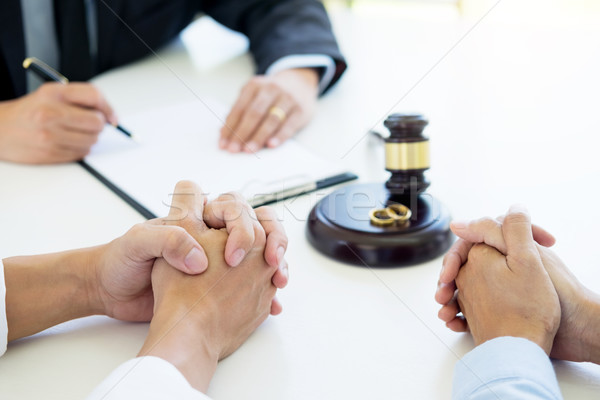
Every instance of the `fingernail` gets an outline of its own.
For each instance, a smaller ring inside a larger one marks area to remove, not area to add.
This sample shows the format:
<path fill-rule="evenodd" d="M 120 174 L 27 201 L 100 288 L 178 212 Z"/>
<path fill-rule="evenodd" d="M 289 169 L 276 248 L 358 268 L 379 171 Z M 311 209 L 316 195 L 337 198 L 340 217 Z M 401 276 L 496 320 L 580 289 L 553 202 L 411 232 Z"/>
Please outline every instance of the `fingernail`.
<path fill-rule="evenodd" d="M 271 147 L 276 147 L 280 144 L 281 140 L 275 137 L 273 138 L 271 138 L 268 142 L 268 146 Z"/>
<path fill-rule="evenodd" d="M 278 247 L 276 254 L 277 262 L 278 266 L 279 264 L 280 266 L 283 261 L 283 259 L 285 252 L 285 250 L 283 246 Z"/>
<path fill-rule="evenodd" d="M 114 114 L 110 117 L 110 121 L 111 125 L 115 126 L 115 128 L 118 124 L 118 116 L 117 118 L 116 114 Z"/>
<path fill-rule="evenodd" d="M 242 249 L 237 249 L 232 255 L 231 259 L 231 263 L 230 265 L 235 267 L 239 265 L 245 256 L 246 252 Z"/>
<path fill-rule="evenodd" d="M 257 151 L 258 150 L 258 146 L 257 144 L 253 142 L 250 142 L 246 144 L 245 149 L 248 152 L 253 153 Z"/>
<path fill-rule="evenodd" d="M 224 149 L 227 147 L 228 141 L 225 139 L 223 138 L 219 140 L 219 148 Z"/>
<path fill-rule="evenodd" d="M 463 221 L 454 221 L 450 223 L 453 228 L 461 230 L 466 228 L 467 227 L 467 223 Z"/>
<path fill-rule="evenodd" d="M 288 263 L 284 260 L 283 259 L 279 266 L 279 269 L 288 280 L 289 278 L 289 274 Z"/>
<path fill-rule="evenodd" d="M 241 147 L 239 143 L 235 142 L 231 142 L 228 147 L 228 149 L 230 152 L 237 153 L 241 150 Z"/>
<path fill-rule="evenodd" d="M 198 248 L 194 247 L 187 255 L 184 261 L 185 264 L 188 269 L 193 272 L 202 272 L 205 268 L 206 258 Z"/>

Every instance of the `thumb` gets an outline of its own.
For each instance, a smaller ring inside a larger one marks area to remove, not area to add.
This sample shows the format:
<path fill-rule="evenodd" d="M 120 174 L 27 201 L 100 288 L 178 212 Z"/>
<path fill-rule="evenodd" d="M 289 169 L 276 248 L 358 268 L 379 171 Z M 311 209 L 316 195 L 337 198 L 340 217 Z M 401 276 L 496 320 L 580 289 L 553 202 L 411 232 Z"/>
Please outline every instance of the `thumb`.
<path fill-rule="evenodd" d="M 126 245 L 130 254 L 135 254 L 142 261 L 146 261 L 162 257 L 173 267 L 187 274 L 198 274 L 204 272 L 208 266 L 208 259 L 203 249 L 195 239 L 184 229 L 178 226 L 160 225 L 153 223 L 143 223 L 135 226 L 125 235 Z"/>
<path fill-rule="evenodd" d="M 507 250 L 509 254 L 516 255 L 523 257 L 527 254 L 530 254 L 532 249 L 535 249 L 532 228 L 531 219 L 528 211 L 524 206 L 517 204 L 510 207 L 508 212 L 505 217 L 502 226 L 502 230 L 506 243 Z M 539 256 L 540 255 L 535 252 Z"/>

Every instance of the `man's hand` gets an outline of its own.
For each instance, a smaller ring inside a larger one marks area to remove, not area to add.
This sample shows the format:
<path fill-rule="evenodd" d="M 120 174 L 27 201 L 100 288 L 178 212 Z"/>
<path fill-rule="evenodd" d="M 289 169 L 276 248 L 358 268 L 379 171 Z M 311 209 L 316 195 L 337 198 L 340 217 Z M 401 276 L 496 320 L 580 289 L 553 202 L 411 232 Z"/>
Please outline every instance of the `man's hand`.
<path fill-rule="evenodd" d="M 531 224 L 527 212 L 523 209 L 513 206 L 506 216 L 502 225 L 502 233 L 506 247 L 504 254 L 487 245 L 480 244 L 473 246 L 468 255 L 468 260 L 460 270 L 456 282 L 458 292 L 457 301 L 477 345 L 494 338 L 502 336 L 510 336 L 527 338 L 540 346 L 546 353 L 550 355 L 554 338 L 559 326 L 561 317 L 559 300 L 551 280 L 543 266 L 541 258 L 533 239 Z"/>
<path fill-rule="evenodd" d="M 560 326 L 556 335 L 550 356 L 554 358 L 571 361 L 582 362 L 590 361 L 600 364 L 600 296 L 592 292 L 580 283 L 555 253 L 549 249 L 538 246 L 538 250 L 545 268 L 549 275 L 558 294 L 562 312 Z"/>
<path fill-rule="evenodd" d="M 185 220 L 184 210 L 172 210 L 170 217 L 152 220 L 135 226 L 123 236 L 106 245 L 93 249 L 94 255 L 90 257 L 90 265 L 93 265 L 93 272 L 89 279 L 90 297 L 95 313 L 107 315 L 118 319 L 132 321 L 149 321 L 153 314 L 154 298 L 150 278 L 153 265 L 156 259 L 162 257 L 173 267 L 187 274 L 198 274 L 204 272 L 209 264 L 204 250 L 184 228 L 175 225 L 181 220 Z M 224 251 L 224 258 L 230 266 L 236 267 L 247 257 L 248 253 L 266 238 L 264 257 L 268 264 L 276 269 L 272 283 L 278 288 L 285 288 L 288 280 L 288 267 L 284 257 L 287 246 L 287 238 L 283 227 L 272 209 L 265 207 L 257 209 L 256 213 L 238 193 L 225 194 L 203 206 L 203 213 L 200 218 L 211 228 L 224 228 L 229 234 Z M 272 308 L 273 315 L 282 311 L 280 303 L 274 298 Z"/>
<path fill-rule="evenodd" d="M 209 269 L 199 276 L 189 276 L 173 268 L 163 259 L 157 260 L 152 273 L 152 280 L 155 293 L 155 313 L 147 339 L 139 355 L 153 355 L 166 359 L 177 367 L 194 387 L 205 391 L 218 361 L 236 350 L 266 317 L 272 309 L 272 302 L 277 288 L 271 283 L 278 268 L 265 263 L 264 253 L 267 240 L 264 232 L 257 230 L 255 239 L 242 262 L 235 268 L 228 266 L 224 258 L 228 235 L 225 229 L 218 230 L 209 228 L 203 220 L 205 199 L 198 187 L 191 182 L 180 182 L 177 186 L 168 220 L 191 232 L 205 250 L 209 261 Z"/>
<path fill-rule="evenodd" d="M 270 76 L 257 76 L 253 78 L 243 88 L 237 101 L 233 107 L 223 126 L 219 143 L 220 148 L 235 153 L 242 151 L 255 152 L 266 146 L 271 148 L 276 147 L 291 137 L 308 123 L 314 112 L 318 95 L 318 74 L 315 69 L 309 68 L 285 70 Z"/>
<path fill-rule="evenodd" d="M 164 257 L 170 265 L 186 274 L 198 274 L 204 272 L 208 266 L 208 260 L 203 249 L 192 236 L 181 227 L 164 225 L 164 219 L 156 219 L 134 226 L 124 235 L 105 245 L 92 249 L 93 253 L 89 258 L 90 271 L 88 275 L 90 303 L 94 313 L 106 315 L 117 319 L 131 321 L 150 321 L 153 314 L 154 298 L 151 282 L 151 272 L 156 258 Z"/>
<path fill-rule="evenodd" d="M 288 277 L 288 265 L 284 258 L 288 243 L 288 239 L 283 226 L 279 221 L 273 209 L 269 207 L 261 207 L 254 210 L 239 193 L 226 193 L 207 203 L 203 210 L 203 219 L 208 227 L 217 229 L 225 228 L 229 235 L 224 253 L 225 259 L 230 266 L 237 266 L 244 258 L 253 245 L 256 237 L 266 234 L 267 241 L 264 253 L 264 258 L 270 266 L 277 267 L 278 271 L 273 278 L 273 282 L 280 290 L 287 285 Z"/>
<path fill-rule="evenodd" d="M 551 279 L 559 298 L 561 309 L 561 322 L 555 338 L 550 355 L 554 358 L 572 361 L 585 361 L 600 362 L 600 334 L 600 297 L 583 286 L 573 275 L 555 253 L 545 247 L 554 243 L 552 236 L 535 225 L 532 233 L 538 242 L 537 248 L 544 266 Z M 465 320 L 457 316 L 459 309 L 456 299 L 447 293 L 448 287 L 443 285 L 452 284 L 462 264 L 458 259 L 466 261 L 468 250 L 464 251 L 474 243 L 483 242 L 497 249 L 502 253 L 506 252 L 506 245 L 502 231 L 503 217 L 496 221 L 488 218 L 453 227 L 453 231 L 460 238 L 453 248 L 453 255 L 449 252 L 444 261 L 445 265 L 440 277 L 439 288 L 435 298 L 444 305 L 440 311 L 439 317 L 446 322 L 449 328 L 458 331 L 469 330 Z"/>
<path fill-rule="evenodd" d="M 57 83 L 46 83 L 34 92 L 18 99 L 0 103 L 0 159 L 19 163 L 46 164 L 75 161 L 83 158 L 89 151 L 107 122 L 113 124 L 117 123 L 116 115 L 99 90 L 87 83 L 72 83 L 65 85 Z"/>
<path fill-rule="evenodd" d="M 439 313 L 439 318 L 443 320 L 449 329 L 459 332 L 467 331 L 467 326 L 463 318 L 457 316 L 457 306 L 455 296 L 456 286 L 455 281 L 461 267 L 466 263 L 468 254 L 474 244 L 483 243 L 493 247 L 498 248 L 496 244 L 500 240 L 504 243 L 500 221 L 485 217 L 469 223 L 455 222 L 451 223 L 451 229 L 459 238 L 445 255 L 443 261 L 435 297 L 436 301 L 443 306 Z M 532 232 L 534 240 L 542 246 L 550 247 L 554 245 L 556 239 L 540 226 L 532 225 Z M 465 232 L 471 232 L 468 236 L 468 241 L 465 237 Z"/>

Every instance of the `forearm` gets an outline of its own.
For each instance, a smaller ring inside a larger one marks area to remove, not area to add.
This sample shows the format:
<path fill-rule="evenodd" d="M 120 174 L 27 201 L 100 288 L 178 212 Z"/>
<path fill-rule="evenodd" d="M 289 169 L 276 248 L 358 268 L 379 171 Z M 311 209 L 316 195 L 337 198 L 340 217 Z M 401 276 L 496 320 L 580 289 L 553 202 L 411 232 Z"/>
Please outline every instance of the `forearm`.
<path fill-rule="evenodd" d="M 31 335 L 55 325 L 69 320 L 94 314 L 98 312 L 92 305 L 90 299 L 91 288 L 89 283 L 88 275 L 92 273 L 91 264 L 94 258 L 93 248 L 43 255 L 14 257 L 3 260 L 6 286 L 6 307 L 8 327 L 8 341 Z"/>
<path fill-rule="evenodd" d="M 218 358 L 216 352 L 212 351 L 193 314 L 178 306 L 173 307 L 161 307 L 161 311 L 153 317 L 147 338 L 138 356 L 153 356 L 161 358 L 175 366 L 195 389 L 205 393 L 216 369 Z"/>
<path fill-rule="evenodd" d="M 585 307 L 587 316 L 586 327 L 584 334 L 584 345 L 589 351 L 589 361 L 600 365 L 600 295 L 590 291 L 586 297 Z"/>

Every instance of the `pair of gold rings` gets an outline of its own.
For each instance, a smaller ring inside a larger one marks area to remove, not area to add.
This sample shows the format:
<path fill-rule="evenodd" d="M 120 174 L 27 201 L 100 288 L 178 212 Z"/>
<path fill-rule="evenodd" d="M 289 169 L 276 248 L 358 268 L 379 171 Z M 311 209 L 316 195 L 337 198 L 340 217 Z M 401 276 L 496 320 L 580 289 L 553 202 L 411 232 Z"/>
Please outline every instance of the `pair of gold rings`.
<path fill-rule="evenodd" d="M 287 115 L 287 114 L 281 107 L 277 106 L 273 106 L 269 109 L 269 113 L 273 115 L 278 118 L 280 122 L 282 122 L 286 119 Z"/>
<path fill-rule="evenodd" d="M 412 215 L 411 209 L 401 204 L 392 204 L 385 208 L 381 209 L 374 209 L 369 212 L 370 221 L 372 225 L 379 226 L 406 225 L 409 221 Z"/>

